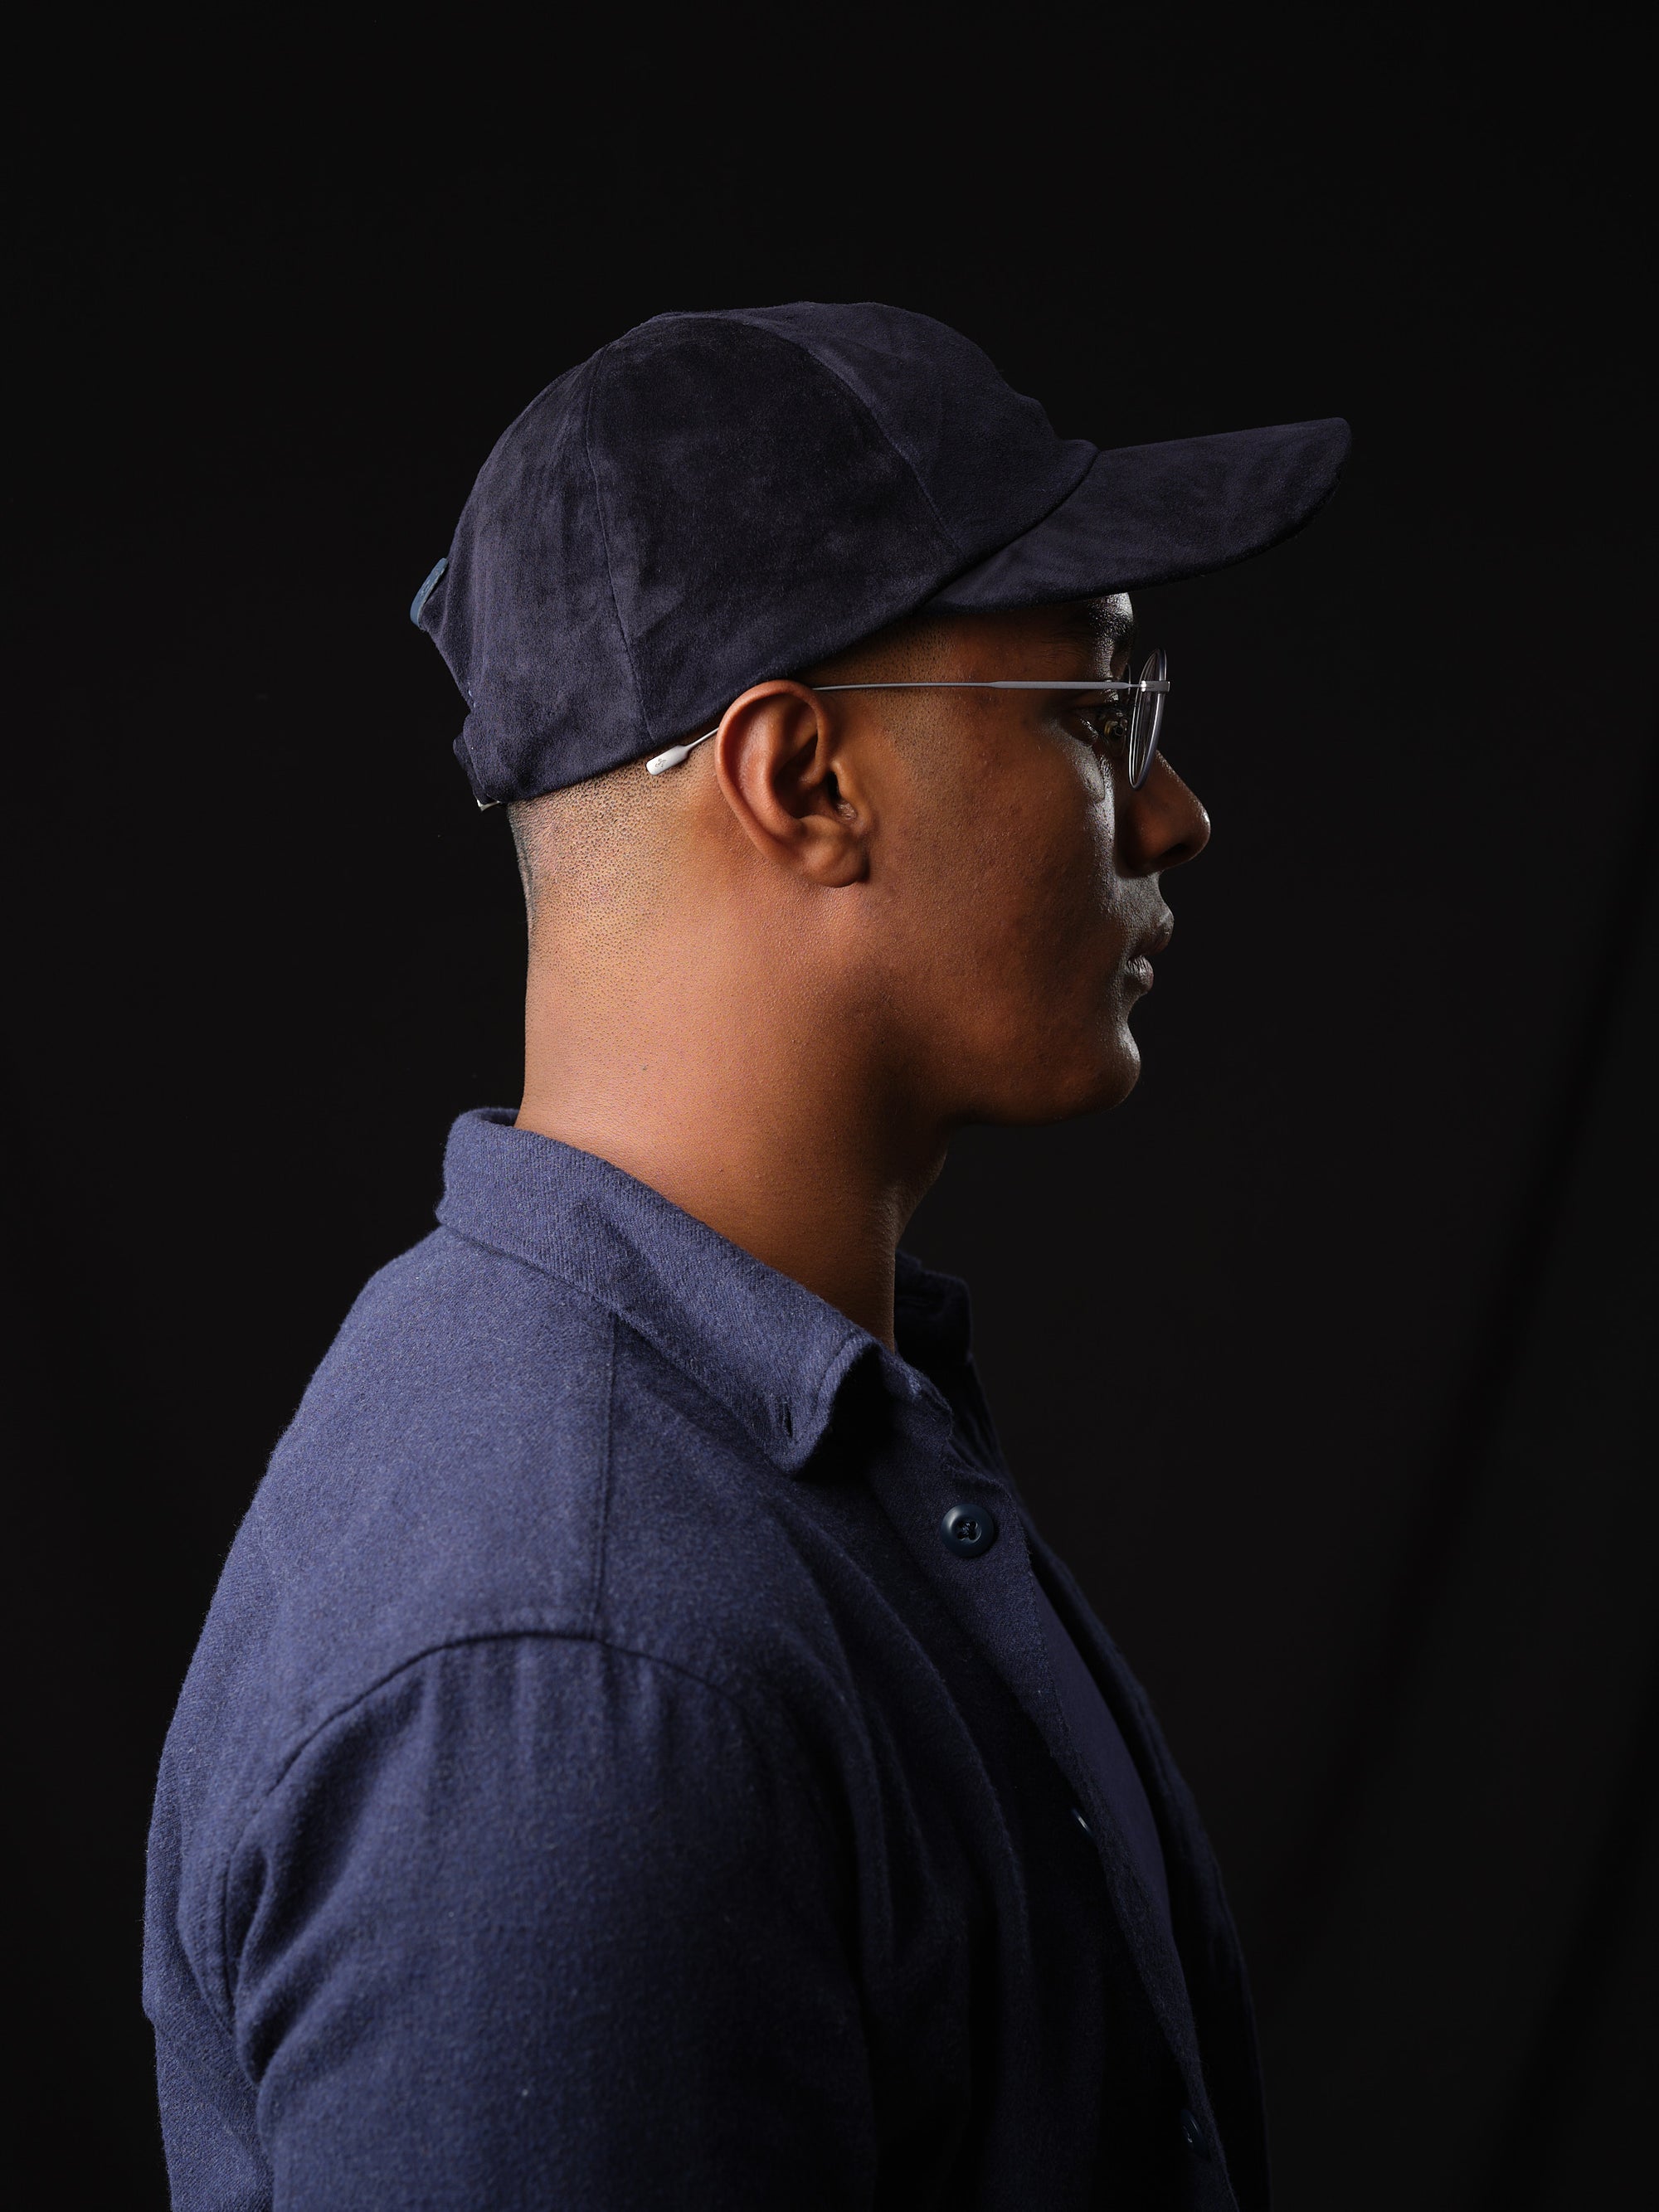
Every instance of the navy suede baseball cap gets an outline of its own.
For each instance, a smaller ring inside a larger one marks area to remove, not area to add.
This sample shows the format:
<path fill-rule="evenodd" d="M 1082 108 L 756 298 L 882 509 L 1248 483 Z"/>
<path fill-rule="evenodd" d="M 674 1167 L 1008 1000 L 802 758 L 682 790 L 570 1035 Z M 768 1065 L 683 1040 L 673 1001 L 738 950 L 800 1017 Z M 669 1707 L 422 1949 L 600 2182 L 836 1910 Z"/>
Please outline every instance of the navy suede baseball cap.
<path fill-rule="evenodd" d="M 979 348 L 931 317 L 883 305 L 799 303 L 766 308 L 663 314 L 626 333 L 547 387 L 506 430 L 480 472 L 447 554 L 418 593 L 410 617 L 436 641 L 470 709 L 455 748 L 480 803 L 532 797 L 644 757 L 707 726 L 751 684 L 798 672 L 912 611 L 1023 608 L 1194 577 L 1261 552 L 1297 531 L 1333 493 L 1351 441 L 1340 418 L 1109 450 L 1056 435 L 1038 404 L 1013 392 Z"/>

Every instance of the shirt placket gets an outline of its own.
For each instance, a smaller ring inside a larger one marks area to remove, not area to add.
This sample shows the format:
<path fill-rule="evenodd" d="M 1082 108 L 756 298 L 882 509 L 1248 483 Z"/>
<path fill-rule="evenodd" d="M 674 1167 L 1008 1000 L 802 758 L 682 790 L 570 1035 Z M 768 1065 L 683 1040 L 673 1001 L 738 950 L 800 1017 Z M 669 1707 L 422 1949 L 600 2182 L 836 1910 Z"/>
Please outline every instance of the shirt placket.
<path fill-rule="evenodd" d="M 923 1381 L 899 1405 L 900 1449 L 878 1455 L 870 1469 L 871 1488 L 921 1571 L 1031 1719 L 1086 1815 L 1115 1911 L 1155 2015 L 1181 2070 L 1189 2101 L 1213 2129 L 1185 1984 L 1115 1820 L 1064 1723 L 1036 1608 L 1036 1583 L 1018 1501 L 1001 1477 L 968 1458 L 957 1446 L 950 1405 L 932 1385 Z"/>

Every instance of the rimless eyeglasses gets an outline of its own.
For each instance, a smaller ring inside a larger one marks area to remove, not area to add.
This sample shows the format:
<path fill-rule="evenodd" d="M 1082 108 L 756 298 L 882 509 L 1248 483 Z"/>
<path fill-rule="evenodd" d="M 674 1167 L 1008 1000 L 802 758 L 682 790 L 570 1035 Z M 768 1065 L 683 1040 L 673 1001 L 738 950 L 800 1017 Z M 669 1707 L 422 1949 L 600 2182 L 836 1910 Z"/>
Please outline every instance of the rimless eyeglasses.
<path fill-rule="evenodd" d="M 1000 679 L 988 682 L 950 679 L 831 684 L 811 687 L 827 692 L 940 689 L 1051 693 L 1097 696 L 1110 706 L 1115 726 L 1108 743 L 1127 742 L 1127 781 L 1132 789 L 1139 789 L 1145 782 L 1158 746 L 1165 702 L 1170 688 L 1165 653 L 1158 649 L 1146 659 L 1139 678 L 1110 680 Z M 647 759 L 647 772 L 654 777 L 680 765 L 696 748 L 718 733 L 718 725 L 694 738 L 671 747 Z"/>

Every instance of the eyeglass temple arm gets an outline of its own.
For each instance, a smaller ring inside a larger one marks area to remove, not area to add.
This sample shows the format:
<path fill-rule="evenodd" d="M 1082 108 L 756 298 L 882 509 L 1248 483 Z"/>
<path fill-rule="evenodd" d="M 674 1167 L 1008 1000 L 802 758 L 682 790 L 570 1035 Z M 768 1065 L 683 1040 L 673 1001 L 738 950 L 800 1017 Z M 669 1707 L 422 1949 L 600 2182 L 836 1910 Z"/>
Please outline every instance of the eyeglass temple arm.
<path fill-rule="evenodd" d="M 1025 679 L 971 680 L 949 679 L 857 683 L 811 686 L 824 692 L 861 691 L 921 689 L 988 689 L 1022 691 L 1127 691 L 1167 693 L 1170 687 L 1169 679 L 1138 678 L 1085 680 Z M 645 766 L 653 777 L 681 764 L 696 748 L 718 733 L 719 724 L 712 729 L 647 759 Z"/>

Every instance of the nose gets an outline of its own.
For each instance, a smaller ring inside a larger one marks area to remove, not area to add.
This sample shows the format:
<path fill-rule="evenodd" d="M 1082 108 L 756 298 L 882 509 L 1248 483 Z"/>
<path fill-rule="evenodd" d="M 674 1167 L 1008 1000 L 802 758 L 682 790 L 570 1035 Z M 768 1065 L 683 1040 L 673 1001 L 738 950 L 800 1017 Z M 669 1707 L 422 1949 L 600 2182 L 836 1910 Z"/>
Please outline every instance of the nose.
<path fill-rule="evenodd" d="M 1163 755 L 1156 755 L 1146 781 L 1139 791 L 1125 791 L 1120 798 L 1116 816 L 1120 869 L 1126 874 L 1158 873 L 1194 859 L 1210 841 L 1211 823 L 1206 809 Z"/>

